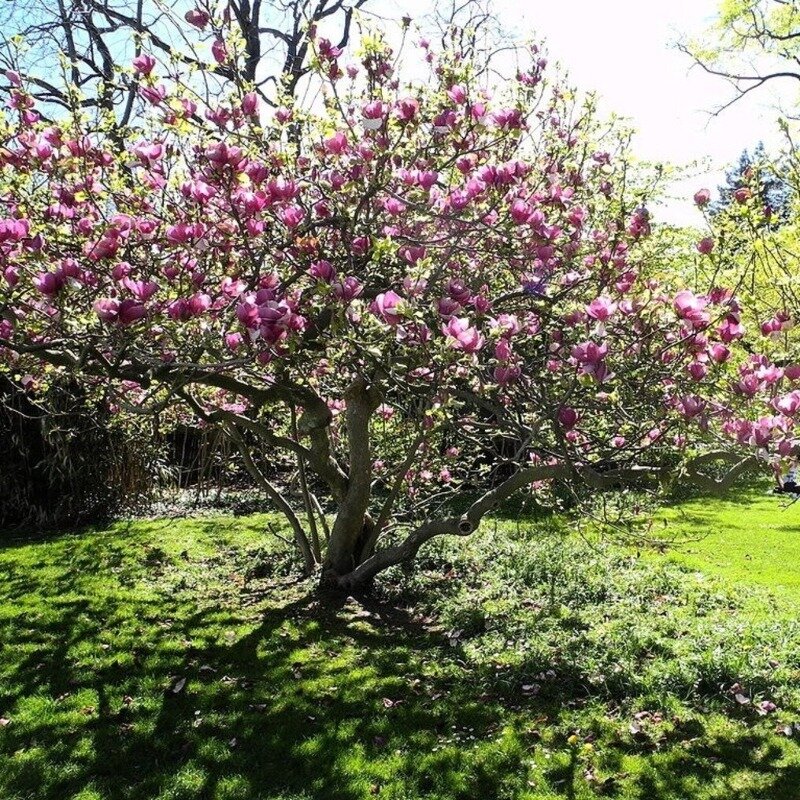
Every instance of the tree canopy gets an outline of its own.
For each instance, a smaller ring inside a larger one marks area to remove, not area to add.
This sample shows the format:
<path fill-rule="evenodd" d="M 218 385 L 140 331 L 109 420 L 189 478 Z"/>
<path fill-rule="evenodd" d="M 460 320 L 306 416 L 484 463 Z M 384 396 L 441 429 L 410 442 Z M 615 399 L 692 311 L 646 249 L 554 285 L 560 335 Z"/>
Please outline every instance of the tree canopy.
<path fill-rule="evenodd" d="M 210 88 L 143 51 L 134 57 L 123 79 L 146 104 L 147 112 L 131 120 L 122 142 L 115 119 L 74 108 L 56 120 L 41 115 L 34 84 L 10 70 L 10 104 L 0 123 L 0 357 L 10 373 L 43 381 L 54 371 L 68 372 L 102 389 L 110 406 L 148 414 L 176 406 L 203 424 L 224 427 L 261 489 L 290 522 L 309 571 L 321 562 L 325 581 L 345 588 L 366 583 L 386 567 L 410 559 L 434 535 L 467 535 L 503 500 L 524 487 L 546 494 L 557 482 L 578 497 L 686 473 L 709 489 L 725 488 L 751 463 L 754 448 L 774 459 L 793 451 L 800 366 L 781 367 L 738 346 L 745 334 L 737 288 L 712 279 L 678 287 L 653 275 L 652 223 L 626 156 L 627 138 L 599 124 L 592 104 L 547 77 L 547 59 L 533 46 L 504 92 L 490 92 L 478 55 L 414 43 L 425 72 L 409 82 L 398 80 L 396 54 L 379 33 L 365 31 L 353 61 L 325 36 L 311 40 L 313 66 L 323 89 L 320 102 L 266 108 L 246 70 L 247 58 L 233 20 L 220 19 L 213 58 L 237 78 Z M 295 459 L 301 477 L 298 493 L 287 493 L 264 466 L 263 455 Z M 722 481 L 705 476 L 702 466 L 717 460 L 728 466 Z M 712 242 L 692 256 L 702 262 L 720 257 Z"/>

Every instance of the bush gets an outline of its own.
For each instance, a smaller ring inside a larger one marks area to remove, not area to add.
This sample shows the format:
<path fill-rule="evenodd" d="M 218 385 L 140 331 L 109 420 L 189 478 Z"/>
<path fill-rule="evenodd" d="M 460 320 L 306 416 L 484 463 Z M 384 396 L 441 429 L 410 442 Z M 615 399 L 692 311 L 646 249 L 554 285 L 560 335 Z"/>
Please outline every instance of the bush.
<path fill-rule="evenodd" d="M 157 439 L 112 413 L 75 382 L 56 383 L 34 398 L 6 378 L 0 378 L 0 473 L 5 481 L 0 498 L 0 528 L 31 526 L 41 529 L 102 522 L 149 496 L 155 485 L 156 472 L 161 466 L 161 456 Z"/>

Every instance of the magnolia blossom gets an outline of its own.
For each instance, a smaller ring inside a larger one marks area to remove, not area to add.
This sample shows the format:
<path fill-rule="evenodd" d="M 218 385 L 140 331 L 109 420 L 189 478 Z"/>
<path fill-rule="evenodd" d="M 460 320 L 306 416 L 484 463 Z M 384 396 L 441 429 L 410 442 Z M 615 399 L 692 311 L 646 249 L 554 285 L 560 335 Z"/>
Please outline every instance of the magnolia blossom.
<path fill-rule="evenodd" d="M 705 188 L 702 188 L 695 193 L 693 198 L 696 205 L 702 208 L 710 203 L 711 194 L 709 190 Z"/>
<path fill-rule="evenodd" d="M 124 326 L 132 324 L 146 316 L 147 311 L 144 305 L 134 300 L 125 300 L 121 301 L 106 298 L 97 300 L 94 304 L 94 310 L 101 321 L 108 323 L 117 323 Z"/>
<path fill-rule="evenodd" d="M 141 75 L 146 76 L 150 74 L 154 68 L 156 64 L 155 58 L 148 54 L 140 54 L 131 61 L 135 72 Z"/>
<path fill-rule="evenodd" d="M 697 251 L 702 254 L 706 255 L 710 254 L 713 250 L 715 245 L 714 239 L 711 237 L 705 237 L 698 242 L 696 246 Z"/>
<path fill-rule="evenodd" d="M 617 309 L 617 304 L 605 296 L 601 296 L 594 299 L 586 308 L 586 312 L 589 317 L 600 322 L 606 322 L 613 316 Z"/>
<path fill-rule="evenodd" d="M 441 325 L 442 331 L 447 338 L 448 345 L 454 349 L 461 350 L 467 353 L 474 353 L 480 350 L 484 344 L 484 338 L 479 332 L 477 328 L 471 325 L 469 318 L 463 318 L 451 317 L 446 324 Z"/>
<path fill-rule="evenodd" d="M 389 291 L 378 295 L 370 307 L 371 311 L 389 325 L 397 325 L 402 318 L 401 310 L 403 299 L 393 291 Z"/>
<path fill-rule="evenodd" d="M 558 412 L 558 421 L 565 429 L 569 430 L 575 427 L 579 420 L 579 415 L 575 409 L 568 407 L 561 407 Z"/>
<path fill-rule="evenodd" d="M 699 297 L 689 290 L 683 290 L 676 294 L 673 305 L 676 312 L 680 318 L 699 326 L 708 322 L 710 316 L 704 310 L 707 304 L 706 298 Z"/>

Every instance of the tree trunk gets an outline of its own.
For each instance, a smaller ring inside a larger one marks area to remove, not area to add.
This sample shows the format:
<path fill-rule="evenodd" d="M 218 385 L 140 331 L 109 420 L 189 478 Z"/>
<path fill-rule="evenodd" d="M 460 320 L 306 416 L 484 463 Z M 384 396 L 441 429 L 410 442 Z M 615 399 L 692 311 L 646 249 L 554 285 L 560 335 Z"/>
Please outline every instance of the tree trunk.
<path fill-rule="evenodd" d="M 369 426 L 371 415 L 380 403 L 380 395 L 376 388 L 368 384 L 364 378 L 359 377 L 352 382 L 345 394 L 349 466 L 346 490 L 340 504 L 332 530 L 323 570 L 323 583 L 329 583 L 351 572 L 361 563 L 373 530 L 373 522 L 368 513 L 371 496 L 372 464 L 369 437 Z"/>

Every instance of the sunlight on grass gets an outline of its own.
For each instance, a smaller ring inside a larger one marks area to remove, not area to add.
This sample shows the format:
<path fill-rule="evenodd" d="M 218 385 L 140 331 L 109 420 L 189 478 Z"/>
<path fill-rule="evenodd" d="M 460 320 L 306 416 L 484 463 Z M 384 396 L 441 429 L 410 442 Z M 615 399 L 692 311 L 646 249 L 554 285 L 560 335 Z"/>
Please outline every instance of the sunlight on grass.
<path fill-rule="evenodd" d="M 782 498 L 771 494 L 765 489 L 739 493 L 726 499 L 713 500 L 703 499 L 687 502 L 662 512 L 660 518 L 667 520 L 670 529 L 696 540 L 670 552 L 671 559 L 695 569 L 704 570 L 738 584 L 768 587 L 778 596 L 795 603 L 800 602 L 800 503 L 790 505 Z"/>
<path fill-rule="evenodd" d="M 753 579 L 732 551 L 722 560 L 711 537 L 657 563 L 610 548 L 598 554 L 562 532 L 501 523 L 464 542 L 443 542 L 424 552 L 417 574 L 389 573 L 374 599 L 320 598 L 313 583 L 297 580 L 295 558 L 264 532 L 266 517 L 125 522 L 100 530 L 39 540 L 11 540 L 0 552 L 0 718 L 0 795 L 6 800 L 197 800 L 251 800 L 478 798 L 673 800 L 790 800 L 800 781 L 800 753 L 795 739 L 775 732 L 799 716 L 800 632 L 787 615 L 770 626 L 749 628 L 738 618 Z M 721 536 L 749 552 L 745 540 L 757 514 L 766 532 L 778 510 L 757 499 L 746 508 L 687 504 L 682 525 L 730 526 Z M 799 562 L 775 564 L 786 594 L 797 591 Z M 752 700 L 744 707 L 734 702 L 727 688 L 739 679 Z M 775 715 L 761 717 L 753 709 L 768 695 L 781 703 Z M 677 559 L 709 573 L 705 581 L 669 562 Z"/>

